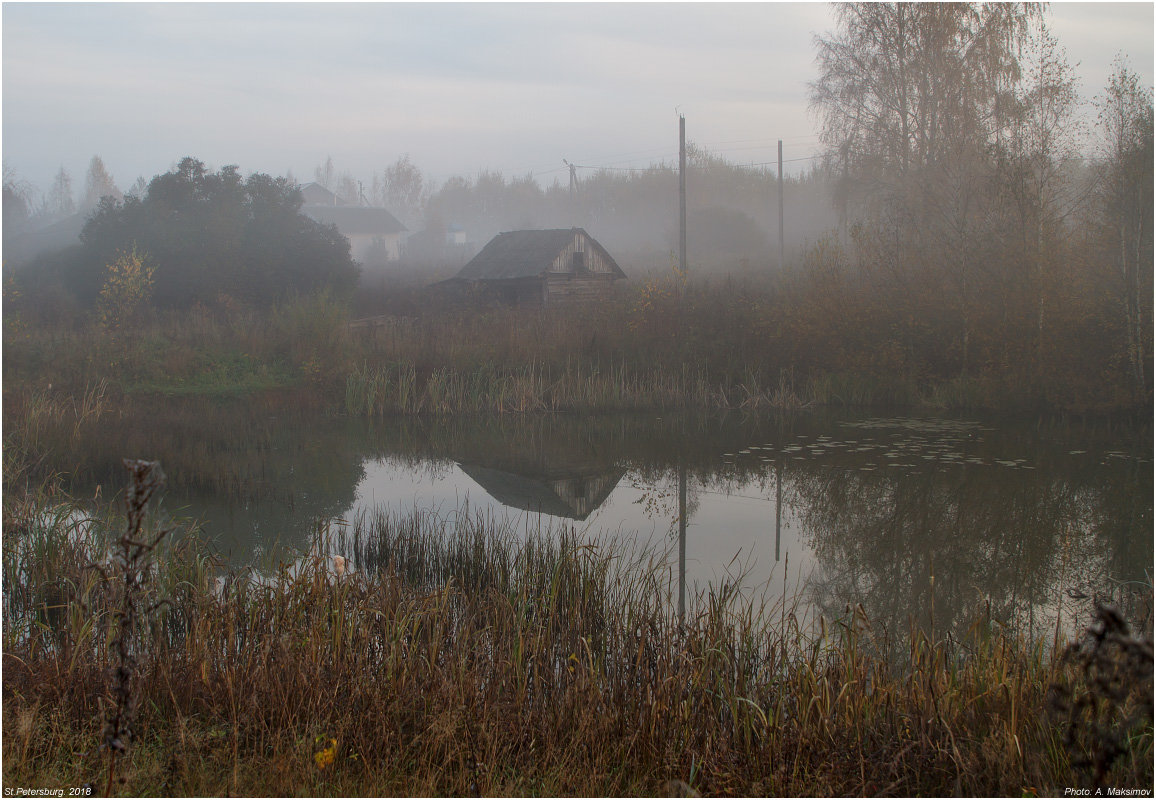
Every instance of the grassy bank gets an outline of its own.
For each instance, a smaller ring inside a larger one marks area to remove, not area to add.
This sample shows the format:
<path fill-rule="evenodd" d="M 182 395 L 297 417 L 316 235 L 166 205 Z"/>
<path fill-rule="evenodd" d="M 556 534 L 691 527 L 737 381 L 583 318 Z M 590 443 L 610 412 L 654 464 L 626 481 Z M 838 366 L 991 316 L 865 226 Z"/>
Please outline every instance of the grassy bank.
<path fill-rule="evenodd" d="M 271 310 L 248 309 L 225 297 L 218 306 L 147 314 L 131 328 L 107 331 L 83 313 L 55 314 L 5 299 L 5 385 L 50 385 L 74 393 L 103 380 L 117 391 L 130 394 L 234 396 L 303 389 L 316 404 L 356 414 L 558 411 L 598 412 L 643 409 L 759 409 L 816 406 L 875 406 L 1016 411 L 1132 412 L 1151 415 L 1151 404 L 1131 389 L 1120 359 L 1103 352 L 1104 337 L 1092 333 L 1044 350 L 999 328 L 970 337 L 965 359 L 959 350 L 954 323 L 930 308 L 898 318 L 895 309 L 845 287 L 835 296 L 799 277 L 784 287 L 727 281 L 690 285 L 679 303 L 676 283 L 659 281 L 623 288 L 617 296 L 594 307 L 545 309 L 438 305 L 419 291 L 395 291 L 375 304 L 386 313 L 369 324 L 353 324 L 351 307 L 324 294 L 301 298 Z"/>
<path fill-rule="evenodd" d="M 195 536 L 174 532 L 127 560 L 115 542 L 127 531 L 135 542 L 156 539 L 146 513 L 139 532 L 104 508 L 84 514 L 50 485 L 22 492 L 9 485 L 4 496 L 4 786 L 110 786 L 117 794 L 225 795 L 647 795 L 684 793 L 758 795 L 1059 795 L 1066 786 L 1152 787 L 1152 645 L 1136 641 L 1111 614 L 1063 657 L 1022 640 L 981 614 L 966 641 L 938 641 L 914 630 L 898 662 L 860 610 L 804 631 L 788 606 L 757 602 L 722 587 L 697 598 L 684 621 L 673 612 L 671 576 L 652 554 L 613 542 L 581 541 L 569 533 L 513 530 L 486 517 L 366 516 L 337 538 L 320 536 L 315 551 L 264 576 L 223 572 Z M 126 749 L 112 760 L 111 727 Z M 352 568 L 341 570 L 334 554 L 352 558 Z"/>

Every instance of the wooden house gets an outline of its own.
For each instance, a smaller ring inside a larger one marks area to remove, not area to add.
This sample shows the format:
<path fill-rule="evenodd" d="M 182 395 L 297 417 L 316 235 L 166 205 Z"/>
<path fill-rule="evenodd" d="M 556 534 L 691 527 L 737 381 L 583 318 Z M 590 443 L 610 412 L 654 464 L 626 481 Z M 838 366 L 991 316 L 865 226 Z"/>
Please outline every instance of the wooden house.
<path fill-rule="evenodd" d="M 569 302 L 600 299 L 609 293 L 614 281 L 627 277 L 608 252 L 582 228 L 512 231 L 497 235 L 448 283 L 468 286 L 506 302 L 517 304 L 554 305 Z"/>

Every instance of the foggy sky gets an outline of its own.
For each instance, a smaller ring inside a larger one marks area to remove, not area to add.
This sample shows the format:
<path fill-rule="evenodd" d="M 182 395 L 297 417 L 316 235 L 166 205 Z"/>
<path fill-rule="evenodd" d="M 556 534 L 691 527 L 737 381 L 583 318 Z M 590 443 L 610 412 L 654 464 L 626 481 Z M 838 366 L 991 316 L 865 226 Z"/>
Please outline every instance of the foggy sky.
<path fill-rule="evenodd" d="M 797 170 L 818 150 L 816 127 L 807 110 L 806 82 L 815 78 L 812 36 L 834 27 L 828 5 L 807 3 L 478 4 L 324 3 L 54 4 L 5 2 L 3 6 L 3 157 L 6 164 L 44 193 L 61 165 L 68 170 L 79 193 L 90 158 L 99 154 L 120 188 L 171 169 L 182 156 L 195 156 L 214 168 L 237 163 L 244 174 L 259 171 L 311 181 L 315 167 L 331 155 L 337 168 L 364 180 L 405 154 L 439 183 L 454 174 L 472 177 L 484 168 L 509 176 L 532 174 L 543 183 L 567 180 L 563 158 L 584 166 L 640 167 L 677 160 L 677 109 L 687 117 L 688 138 L 737 163 L 773 162 L 778 138 L 784 140 L 784 155 Z M 1078 67 L 1085 98 L 1102 90 L 1116 52 L 1123 52 L 1148 86 L 1153 83 L 1153 4 L 1055 3 L 1049 9 L 1051 28 Z"/>

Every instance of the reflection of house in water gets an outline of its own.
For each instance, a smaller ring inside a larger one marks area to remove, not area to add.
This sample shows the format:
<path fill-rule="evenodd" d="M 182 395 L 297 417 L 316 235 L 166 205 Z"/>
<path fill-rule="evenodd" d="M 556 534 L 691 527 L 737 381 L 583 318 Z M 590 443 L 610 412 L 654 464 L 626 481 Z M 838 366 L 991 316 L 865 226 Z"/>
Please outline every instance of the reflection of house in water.
<path fill-rule="evenodd" d="M 540 459 L 498 460 L 485 459 L 485 463 L 458 463 L 461 469 L 497 501 L 507 506 L 533 512 L 582 521 L 603 504 L 625 473 L 624 469 L 605 464 L 582 463 L 545 457 Z"/>

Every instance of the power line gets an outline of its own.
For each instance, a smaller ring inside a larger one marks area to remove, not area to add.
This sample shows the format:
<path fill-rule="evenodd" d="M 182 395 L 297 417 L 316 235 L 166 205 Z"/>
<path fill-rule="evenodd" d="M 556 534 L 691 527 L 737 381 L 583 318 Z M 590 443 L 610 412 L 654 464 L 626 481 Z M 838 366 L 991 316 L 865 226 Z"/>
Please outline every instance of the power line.
<path fill-rule="evenodd" d="M 799 157 L 791 159 L 783 159 L 783 163 L 789 163 L 814 160 L 817 159 L 822 158 L 822 154 L 814 154 L 809 156 Z M 768 161 L 766 162 L 757 162 L 746 165 L 748 167 L 772 165 L 777 164 L 777 161 Z"/>
<path fill-rule="evenodd" d="M 755 150 L 775 149 L 777 145 L 773 143 L 768 145 L 755 145 L 743 147 L 721 148 L 708 150 L 707 152 L 716 153 L 724 153 Z"/>
<path fill-rule="evenodd" d="M 676 171 L 676 165 L 666 163 L 666 159 L 675 159 L 679 154 L 666 150 L 655 150 L 649 151 L 635 151 L 636 156 L 649 154 L 664 159 L 658 163 L 652 163 L 644 167 L 616 166 L 622 162 L 636 160 L 627 153 L 620 154 L 624 157 L 616 162 L 611 160 L 598 164 L 578 164 L 567 160 L 564 166 L 535 168 L 519 171 L 499 171 L 503 174 L 529 174 L 536 177 L 566 172 L 572 168 L 576 170 L 593 170 L 606 172 L 639 173 L 662 171 Z M 715 155 L 742 150 L 761 149 L 756 144 L 749 147 L 719 149 L 715 146 L 727 143 L 726 141 L 701 145 L 707 155 Z M 777 166 L 777 159 L 772 161 L 754 162 L 743 164 L 730 163 L 732 168 L 741 170 L 767 166 Z M 783 159 L 782 163 L 796 163 L 823 158 L 821 153 L 787 159 Z M 749 139 L 747 140 L 730 140 L 734 143 L 768 141 L 761 139 Z M 815 137 L 794 137 L 795 140 Z"/>
<path fill-rule="evenodd" d="M 639 172 L 647 172 L 661 169 L 674 170 L 674 166 L 658 165 L 653 165 L 641 168 L 635 167 L 616 167 L 605 165 L 574 165 L 576 169 L 582 169 L 606 171 Z M 777 161 L 754 162 L 746 164 L 735 164 L 729 165 L 736 169 L 741 169 L 760 166 L 777 165 Z M 793 163 L 813 160 L 821 158 L 823 154 L 814 154 L 810 155 L 788 159 L 783 159 L 783 163 Z"/>
<path fill-rule="evenodd" d="M 778 140 L 770 140 L 759 138 L 755 139 L 732 140 L 711 142 L 702 142 L 701 145 L 705 148 L 715 148 L 721 145 L 729 145 L 736 144 L 749 145 L 749 147 L 739 148 L 725 148 L 728 149 L 756 149 L 760 146 L 771 147 L 775 147 Z M 797 143 L 801 141 L 808 141 L 814 143 L 820 142 L 820 137 L 812 135 L 808 136 L 786 137 L 782 141 Z"/>
<path fill-rule="evenodd" d="M 634 172 L 646 172 L 660 170 L 674 170 L 675 166 L 659 165 L 653 165 L 641 168 L 635 167 L 594 166 L 580 166 L 576 165 L 576 169 L 587 169 L 603 171 Z"/>

